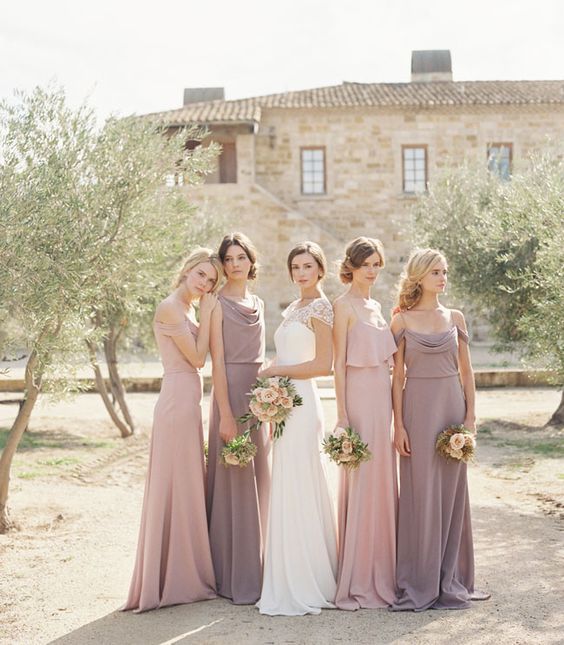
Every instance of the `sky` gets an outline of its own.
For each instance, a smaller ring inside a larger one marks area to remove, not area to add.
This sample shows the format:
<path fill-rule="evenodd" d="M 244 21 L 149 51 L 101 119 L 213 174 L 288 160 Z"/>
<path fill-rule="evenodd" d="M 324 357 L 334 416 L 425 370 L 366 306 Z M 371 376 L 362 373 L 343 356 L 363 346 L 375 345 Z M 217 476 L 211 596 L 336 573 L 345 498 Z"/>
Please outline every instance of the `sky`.
<path fill-rule="evenodd" d="M 454 80 L 564 79 L 564 0 L 354 0 L 210 0 L 206 3 L 189 0 L 95 0 L 0 0 L 0 99 L 10 99 L 15 89 L 28 91 L 51 82 L 63 86 L 72 105 L 86 101 L 102 116 L 161 111 L 181 107 L 184 87 L 224 87 L 228 99 L 340 84 L 344 81 L 371 82 L 409 82 L 412 49 L 451 49 Z"/>

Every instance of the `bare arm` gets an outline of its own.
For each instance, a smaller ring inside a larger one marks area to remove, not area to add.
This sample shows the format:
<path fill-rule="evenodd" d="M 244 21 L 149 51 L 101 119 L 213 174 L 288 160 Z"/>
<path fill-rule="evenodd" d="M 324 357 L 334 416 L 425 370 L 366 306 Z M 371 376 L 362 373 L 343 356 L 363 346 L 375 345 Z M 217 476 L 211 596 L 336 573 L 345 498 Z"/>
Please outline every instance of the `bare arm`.
<path fill-rule="evenodd" d="M 397 351 L 394 355 L 394 364 L 392 376 L 392 398 L 394 417 L 394 444 L 399 454 L 405 457 L 410 456 L 411 453 L 409 439 L 403 423 L 403 392 L 405 381 L 405 366 L 404 361 L 405 343 L 405 339 L 401 339 Z M 397 335 L 404 327 L 401 317 L 396 315 L 393 319 L 391 325 L 392 332 Z"/>
<path fill-rule="evenodd" d="M 345 427 L 349 426 L 349 422 L 346 407 L 346 363 L 347 341 L 347 334 L 350 318 L 350 308 L 347 301 L 339 300 L 334 303 L 334 321 L 333 334 L 334 356 L 334 370 L 335 390 L 337 409 L 337 427 Z"/>
<path fill-rule="evenodd" d="M 219 428 L 219 433 L 223 441 L 227 443 L 237 435 L 237 425 L 230 404 L 228 392 L 228 387 L 224 357 L 223 328 L 223 314 L 221 304 L 215 307 L 211 317 L 210 338 L 210 352 L 212 360 L 212 377 L 214 389 L 214 396 L 218 406 L 220 415 Z"/>
<path fill-rule="evenodd" d="M 187 333 L 180 336 L 172 336 L 173 340 L 180 351 L 195 368 L 201 368 L 205 364 L 205 360 L 209 347 L 210 319 L 214 307 L 217 302 L 217 296 L 210 294 L 206 294 L 201 298 L 200 305 L 200 322 L 198 335 L 195 340 L 191 333 Z M 165 300 L 159 304 L 154 318 L 159 322 L 170 324 L 178 324 L 185 321 L 185 317 L 183 312 L 179 308 L 169 301 Z"/>
<path fill-rule="evenodd" d="M 330 374 L 332 362 L 332 333 L 330 325 L 327 324 L 316 318 L 312 318 L 312 324 L 315 335 L 315 357 L 313 360 L 294 365 L 271 365 L 258 373 L 260 377 L 287 376 L 296 379 L 308 379 Z"/>
<path fill-rule="evenodd" d="M 475 382 L 468 343 L 459 339 L 458 346 L 458 358 L 460 375 L 466 403 L 466 414 L 464 422 L 465 427 L 475 432 L 476 428 L 475 399 Z M 467 329 L 464 317 L 461 311 L 452 310 L 453 321 L 458 327 L 467 333 Z"/>

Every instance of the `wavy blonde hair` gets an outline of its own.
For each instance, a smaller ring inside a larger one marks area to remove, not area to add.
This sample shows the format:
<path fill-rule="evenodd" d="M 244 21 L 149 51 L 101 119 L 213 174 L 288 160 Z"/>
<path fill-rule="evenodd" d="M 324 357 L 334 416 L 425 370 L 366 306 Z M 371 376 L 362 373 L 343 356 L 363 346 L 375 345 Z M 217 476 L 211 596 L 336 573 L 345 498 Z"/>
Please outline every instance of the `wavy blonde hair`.
<path fill-rule="evenodd" d="M 384 246 L 380 240 L 375 238 L 359 237 L 349 243 L 345 250 L 345 258 L 340 262 L 339 271 L 339 278 L 344 284 L 348 284 L 352 282 L 353 270 L 360 268 L 366 259 L 375 253 L 380 256 L 381 267 L 385 266 Z"/>
<path fill-rule="evenodd" d="M 411 254 L 401 274 L 398 290 L 397 301 L 397 308 L 401 311 L 405 311 L 410 309 L 418 303 L 422 295 L 421 281 L 429 272 L 437 261 L 442 260 L 446 262 L 444 254 L 435 249 L 427 248 L 425 249 L 415 249 Z"/>
<path fill-rule="evenodd" d="M 183 262 L 182 266 L 172 284 L 173 288 L 178 288 L 188 273 L 199 264 L 209 262 L 216 269 L 217 275 L 216 282 L 211 290 L 211 294 L 216 292 L 223 277 L 223 268 L 222 263 L 218 255 L 212 250 L 208 248 L 197 247 L 187 256 Z"/>

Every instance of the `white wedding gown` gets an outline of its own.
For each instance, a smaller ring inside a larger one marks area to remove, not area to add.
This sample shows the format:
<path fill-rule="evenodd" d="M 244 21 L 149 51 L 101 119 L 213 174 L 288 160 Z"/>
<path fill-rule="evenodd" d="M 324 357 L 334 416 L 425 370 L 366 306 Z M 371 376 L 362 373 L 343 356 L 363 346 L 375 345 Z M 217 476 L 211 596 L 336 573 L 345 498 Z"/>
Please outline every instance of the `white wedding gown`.
<path fill-rule="evenodd" d="M 321 440 L 323 428 L 321 403 L 313 380 L 293 379 L 296 389 L 303 399 L 303 405 L 293 409 L 281 437 L 274 442 L 272 454 L 272 480 L 270 505 L 264 561 L 264 575 L 261 596 L 257 603 L 260 613 L 272 615 L 291 615 L 319 614 L 322 608 L 334 608 L 333 602 L 336 591 L 337 555 L 334 516 L 325 475 L 320 459 Z M 311 318 L 317 318 L 328 324 L 332 325 L 332 308 L 327 300 L 319 298 L 303 308 L 296 308 L 294 303 L 284 312 L 285 318 L 274 335 L 278 365 L 300 364 L 315 358 L 315 335 L 311 328 Z"/>

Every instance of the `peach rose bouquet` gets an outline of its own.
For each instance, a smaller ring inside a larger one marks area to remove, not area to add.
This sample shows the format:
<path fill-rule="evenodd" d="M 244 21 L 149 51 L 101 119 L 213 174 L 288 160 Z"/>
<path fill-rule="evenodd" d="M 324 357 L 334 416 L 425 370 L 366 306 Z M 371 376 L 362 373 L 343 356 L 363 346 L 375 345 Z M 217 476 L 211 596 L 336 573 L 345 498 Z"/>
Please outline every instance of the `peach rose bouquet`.
<path fill-rule="evenodd" d="M 286 421 L 294 408 L 303 405 L 302 397 L 297 394 L 295 387 L 288 377 L 273 377 L 269 378 L 257 378 L 251 389 L 250 396 L 249 412 L 235 420 L 239 423 L 246 423 L 252 419 L 256 420 L 250 424 L 250 430 L 256 429 L 263 423 L 271 423 L 273 427 L 272 439 L 277 439 L 282 436 Z"/>
<path fill-rule="evenodd" d="M 252 442 L 249 429 L 242 434 L 235 437 L 221 450 L 220 461 L 224 466 L 234 466 L 245 467 L 253 458 L 256 455 L 257 449 L 256 445 Z"/>
<path fill-rule="evenodd" d="M 453 459 L 467 463 L 474 460 L 476 443 L 475 435 L 469 430 L 462 425 L 453 425 L 448 427 L 438 435 L 436 442 L 436 449 L 439 454 L 448 459 Z"/>
<path fill-rule="evenodd" d="M 368 448 L 368 444 L 363 442 L 359 434 L 350 427 L 343 428 L 337 427 L 334 431 L 327 436 L 323 441 L 323 451 L 338 465 L 342 465 L 348 469 L 357 469 L 361 462 L 369 460 L 372 455 Z"/>

